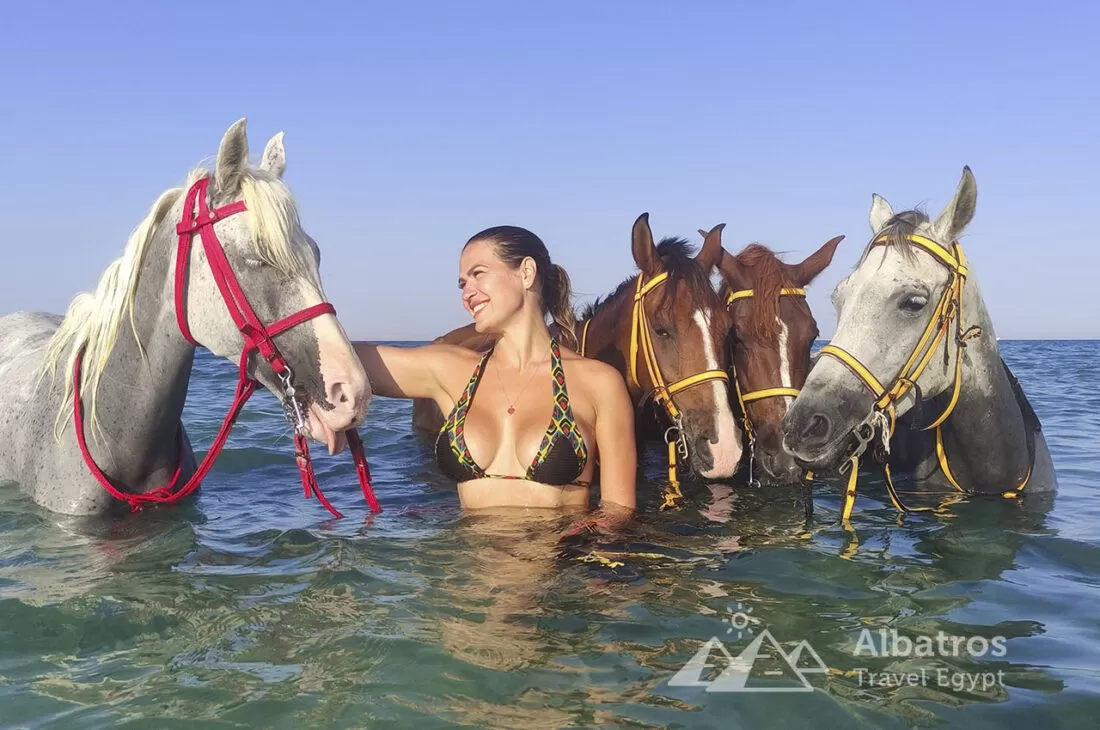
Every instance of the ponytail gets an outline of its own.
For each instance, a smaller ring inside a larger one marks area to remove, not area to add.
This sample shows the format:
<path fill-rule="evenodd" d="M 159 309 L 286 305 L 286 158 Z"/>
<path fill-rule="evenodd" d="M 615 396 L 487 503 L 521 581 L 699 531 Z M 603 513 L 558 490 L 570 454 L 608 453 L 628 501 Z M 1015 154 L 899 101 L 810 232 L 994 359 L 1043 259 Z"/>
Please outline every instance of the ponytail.
<path fill-rule="evenodd" d="M 575 333 L 576 319 L 572 304 L 572 295 L 570 279 L 564 268 L 552 263 L 542 282 L 542 293 L 543 305 L 562 332 L 562 337 L 568 337 L 572 344 L 574 350 L 578 345 Z"/>

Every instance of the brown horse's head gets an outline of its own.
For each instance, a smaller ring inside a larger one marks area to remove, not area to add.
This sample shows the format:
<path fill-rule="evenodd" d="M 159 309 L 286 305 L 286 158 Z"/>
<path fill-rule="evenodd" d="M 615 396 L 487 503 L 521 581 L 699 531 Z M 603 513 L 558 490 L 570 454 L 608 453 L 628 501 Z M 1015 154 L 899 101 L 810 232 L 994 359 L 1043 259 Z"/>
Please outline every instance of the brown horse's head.
<path fill-rule="evenodd" d="M 839 236 L 830 240 L 801 263 L 794 265 L 783 263 L 768 247 L 752 243 L 735 257 L 723 250 L 719 265 L 723 280 L 719 294 L 728 307 L 732 323 L 730 339 L 736 384 L 731 389 L 745 425 L 755 459 L 771 483 L 798 481 L 801 472 L 794 459 L 782 449 L 781 423 L 789 405 L 809 373 L 811 347 L 820 332 L 805 299 L 804 288 L 831 262 L 837 245 L 845 237 Z"/>
<path fill-rule="evenodd" d="M 622 372 L 637 406 L 656 405 L 665 426 L 678 426 L 677 430 L 666 431 L 666 439 L 678 438 L 695 473 L 706 478 L 724 478 L 734 475 L 742 453 L 742 437 L 730 408 L 728 384 L 728 352 L 725 345 L 730 323 L 725 308 L 710 282 L 710 275 L 722 255 L 720 225 L 709 233 L 700 251 L 692 257 L 686 239 L 667 238 L 655 245 L 646 213 L 633 224 L 632 254 L 640 273 L 625 280 L 611 295 L 585 309 L 578 329 L 584 354 L 612 364 Z"/>

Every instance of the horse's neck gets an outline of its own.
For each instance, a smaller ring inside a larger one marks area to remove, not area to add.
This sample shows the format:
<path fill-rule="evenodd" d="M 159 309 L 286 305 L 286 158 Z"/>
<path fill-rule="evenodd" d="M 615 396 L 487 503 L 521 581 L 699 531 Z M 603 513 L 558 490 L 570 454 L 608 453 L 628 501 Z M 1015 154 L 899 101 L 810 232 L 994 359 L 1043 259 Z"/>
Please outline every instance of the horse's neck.
<path fill-rule="evenodd" d="M 1002 363 L 993 328 L 976 283 L 972 281 L 967 284 L 964 294 L 962 330 L 974 325 L 981 328 L 981 336 L 970 340 L 963 350 L 962 381 L 959 398 L 950 416 L 941 427 L 945 453 L 949 468 L 960 485 L 968 492 L 990 493 L 1014 489 L 1025 476 L 1029 463 L 1027 424 Z M 955 345 L 950 341 L 950 366 L 954 367 Z"/>
<path fill-rule="evenodd" d="M 642 394 L 629 377 L 630 361 L 630 342 L 632 322 L 632 294 L 623 294 L 614 300 L 606 301 L 590 319 L 586 334 L 584 321 L 579 322 L 576 327 L 576 335 L 579 342 L 585 336 L 585 356 L 605 362 L 616 368 L 627 383 L 628 391 L 636 403 Z"/>
<path fill-rule="evenodd" d="M 135 340 L 126 315 L 99 386 L 96 401 L 99 428 L 105 436 L 103 444 L 92 437 L 86 417 L 85 429 L 91 453 L 99 466 L 121 486 L 133 491 L 143 491 L 163 485 L 184 455 L 179 453 L 177 440 L 195 349 L 182 338 L 176 318 L 173 294 L 173 269 L 175 252 L 170 235 L 165 234 L 152 241 L 144 262 L 134 301 L 134 320 L 144 355 Z M 86 414 L 91 404 L 86 393 L 83 398 Z"/>

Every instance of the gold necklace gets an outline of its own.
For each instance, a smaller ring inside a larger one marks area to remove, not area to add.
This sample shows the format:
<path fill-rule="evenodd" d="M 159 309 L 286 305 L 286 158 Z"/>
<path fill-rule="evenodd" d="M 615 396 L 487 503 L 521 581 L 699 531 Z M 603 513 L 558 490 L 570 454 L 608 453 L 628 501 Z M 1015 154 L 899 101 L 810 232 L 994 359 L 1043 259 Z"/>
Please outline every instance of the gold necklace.
<path fill-rule="evenodd" d="M 509 404 L 506 413 L 510 416 L 515 413 L 515 406 L 519 401 L 534 378 L 538 373 L 538 367 L 532 374 L 514 401 L 511 399 L 504 385 L 503 379 L 499 371 L 499 366 L 493 369 L 497 375 L 498 381 L 500 384 L 501 390 Z M 551 345 L 548 345 L 546 353 L 549 353 Z"/>

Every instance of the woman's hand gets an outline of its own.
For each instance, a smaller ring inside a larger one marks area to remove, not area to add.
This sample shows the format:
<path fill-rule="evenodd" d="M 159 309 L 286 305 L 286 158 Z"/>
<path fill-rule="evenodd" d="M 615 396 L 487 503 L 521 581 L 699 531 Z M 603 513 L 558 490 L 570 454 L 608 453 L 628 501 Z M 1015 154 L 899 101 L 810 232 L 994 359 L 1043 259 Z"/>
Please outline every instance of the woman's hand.
<path fill-rule="evenodd" d="M 570 529 L 566 531 L 565 536 L 575 536 L 579 535 L 594 536 L 602 538 L 606 541 L 622 538 L 634 520 L 635 510 L 626 508 L 613 503 L 606 503 L 593 512 L 586 515 L 581 519 Z"/>

